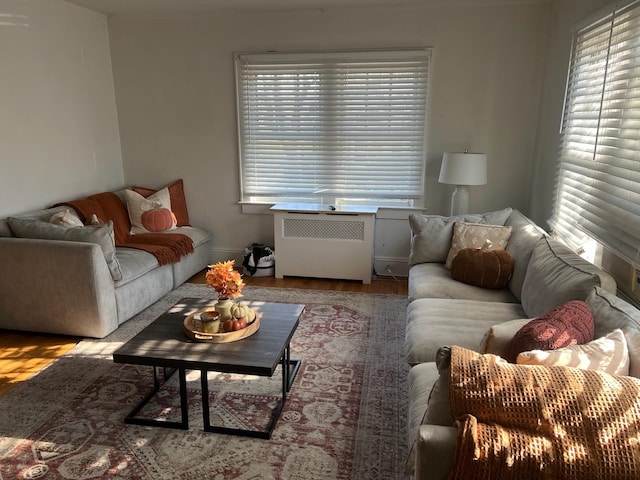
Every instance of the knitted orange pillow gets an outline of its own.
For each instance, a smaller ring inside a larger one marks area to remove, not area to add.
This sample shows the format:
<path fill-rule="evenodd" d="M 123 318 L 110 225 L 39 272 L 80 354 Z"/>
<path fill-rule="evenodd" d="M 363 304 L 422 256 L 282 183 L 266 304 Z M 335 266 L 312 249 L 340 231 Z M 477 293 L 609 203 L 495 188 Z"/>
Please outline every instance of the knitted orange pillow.
<path fill-rule="evenodd" d="M 515 363 L 519 353 L 532 350 L 553 350 L 574 345 L 579 345 L 591 342 L 594 338 L 594 320 L 590 308 L 584 301 L 571 300 L 532 320 L 521 328 L 512 339 L 505 358 L 510 362 Z"/>
<path fill-rule="evenodd" d="M 513 258 L 504 250 L 490 250 L 475 248 L 468 248 L 460 251 L 454 258 L 452 262 L 451 269 L 452 278 L 461 282 L 485 288 L 497 289 L 504 288 L 507 284 L 511 277 L 513 272 Z"/>

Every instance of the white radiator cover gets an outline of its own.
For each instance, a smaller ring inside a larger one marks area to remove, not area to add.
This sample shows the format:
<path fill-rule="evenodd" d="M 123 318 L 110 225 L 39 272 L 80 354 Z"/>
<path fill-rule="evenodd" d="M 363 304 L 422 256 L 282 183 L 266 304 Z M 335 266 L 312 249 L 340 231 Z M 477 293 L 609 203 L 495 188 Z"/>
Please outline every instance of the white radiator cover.
<path fill-rule="evenodd" d="M 271 209 L 274 213 L 275 267 L 275 278 L 282 278 L 286 275 L 293 276 L 361 280 L 365 284 L 371 283 L 373 264 L 373 246 L 376 209 L 366 207 L 331 209 L 325 206 L 277 204 Z"/>

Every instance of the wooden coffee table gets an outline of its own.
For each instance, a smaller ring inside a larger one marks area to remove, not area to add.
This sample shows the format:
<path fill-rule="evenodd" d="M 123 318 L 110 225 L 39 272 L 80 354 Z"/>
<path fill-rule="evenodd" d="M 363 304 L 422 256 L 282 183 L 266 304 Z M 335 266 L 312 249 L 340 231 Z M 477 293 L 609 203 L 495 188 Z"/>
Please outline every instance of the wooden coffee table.
<path fill-rule="evenodd" d="M 290 341 L 298 325 L 305 305 L 262 302 L 247 302 L 261 317 L 260 329 L 249 337 L 231 343 L 198 343 L 189 339 L 183 331 L 183 320 L 194 311 L 216 304 L 214 299 L 184 298 L 112 354 L 114 362 L 121 363 L 152 366 L 154 383 L 152 390 L 145 397 L 125 418 L 125 423 L 184 429 L 188 429 L 188 403 L 186 383 L 186 370 L 200 370 L 201 374 L 203 423 L 205 431 L 269 439 L 274 429 L 302 361 L 290 359 Z M 262 431 L 239 429 L 210 425 L 209 393 L 207 372 L 211 371 L 272 377 L 278 365 L 282 365 L 282 391 L 281 398 L 272 413 L 271 421 L 266 430 Z M 156 393 L 160 387 L 175 371 L 178 371 L 181 409 L 181 422 L 143 418 L 136 416 Z M 159 369 L 163 369 L 162 382 Z"/>

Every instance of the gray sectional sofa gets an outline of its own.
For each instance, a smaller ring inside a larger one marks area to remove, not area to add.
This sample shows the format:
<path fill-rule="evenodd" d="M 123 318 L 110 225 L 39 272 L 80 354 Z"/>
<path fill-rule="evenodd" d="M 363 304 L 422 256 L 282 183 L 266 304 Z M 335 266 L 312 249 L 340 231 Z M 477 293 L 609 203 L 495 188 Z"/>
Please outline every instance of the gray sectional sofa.
<path fill-rule="evenodd" d="M 187 235 L 193 243 L 193 252 L 181 257 L 179 262 L 161 265 L 151 253 L 134 248 L 114 247 L 112 222 L 99 228 L 81 227 L 61 233 L 59 229 L 47 227 L 52 215 L 69 207 L 59 206 L 0 220 L 0 262 L 4 273 L 0 277 L 0 329 L 17 330 L 100 338 L 115 330 L 118 326 L 161 298 L 207 266 L 211 250 L 212 233 L 194 226 L 181 226 L 169 232 Z M 116 193 L 124 203 L 124 189 Z"/>
<path fill-rule="evenodd" d="M 411 450 L 407 463 L 407 472 L 419 480 L 448 478 L 454 460 L 457 432 L 449 412 L 447 391 L 439 391 L 439 369 L 445 372 L 445 361 L 439 357 L 440 346 L 457 345 L 482 353 L 491 353 L 503 356 L 510 339 L 524 323 L 570 300 L 583 300 L 589 305 L 594 319 L 596 339 L 618 328 L 622 329 L 628 344 L 631 376 L 640 377 L 640 311 L 616 296 L 616 284 L 612 277 L 577 255 L 564 245 L 552 238 L 519 211 L 508 209 L 486 214 L 451 217 L 411 215 L 412 247 L 410 259 L 409 288 L 410 303 L 408 307 L 405 344 L 407 360 L 411 367 L 408 377 L 408 440 Z M 464 284 L 453 279 L 444 263 L 450 244 L 455 221 L 512 226 L 512 231 L 506 249 L 513 258 L 513 274 L 506 288 L 495 290 Z M 486 335 L 495 335 L 489 349 Z"/>

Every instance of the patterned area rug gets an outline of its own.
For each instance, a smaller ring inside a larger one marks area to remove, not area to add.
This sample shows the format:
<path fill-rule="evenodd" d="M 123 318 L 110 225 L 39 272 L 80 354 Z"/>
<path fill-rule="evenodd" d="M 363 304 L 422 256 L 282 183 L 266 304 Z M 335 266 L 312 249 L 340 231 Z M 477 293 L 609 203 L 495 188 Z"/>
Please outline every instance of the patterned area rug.
<path fill-rule="evenodd" d="M 184 284 L 105 338 L 98 340 L 86 339 L 35 377 L 0 398 L 0 479 L 97 479 L 228 480 L 402 479 L 406 452 L 406 376 L 408 371 L 403 352 L 406 300 L 404 296 L 247 287 L 243 299 L 306 304 L 305 310 L 291 344 L 291 356 L 303 362 L 270 441 L 204 432 L 202 426 L 199 371 L 188 371 L 189 431 L 124 424 L 123 418 L 152 387 L 152 368 L 112 363 L 111 353 L 183 297 L 214 297 L 215 291 L 203 285 Z M 280 394 L 281 378 L 279 369 L 272 378 L 210 373 L 211 423 L 229 426 L 259 428 Z M 179 419 L 177 375 L 172 376 L 141 414 L 153 418 Z"/>

